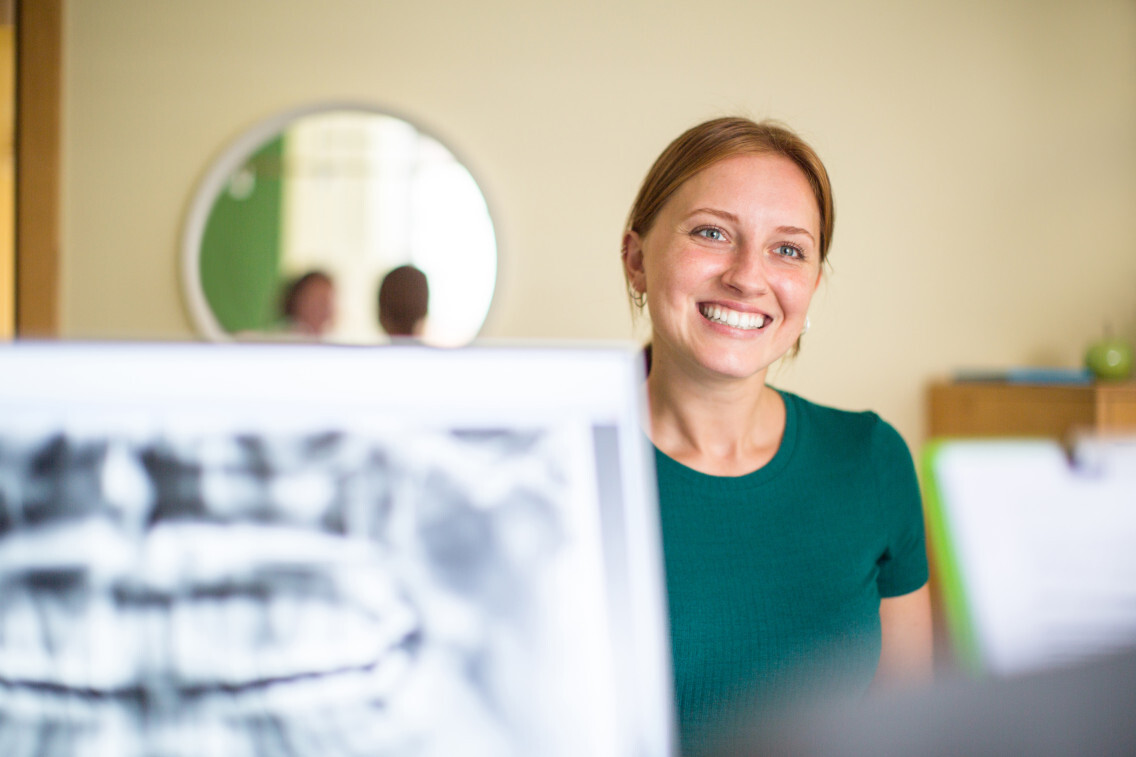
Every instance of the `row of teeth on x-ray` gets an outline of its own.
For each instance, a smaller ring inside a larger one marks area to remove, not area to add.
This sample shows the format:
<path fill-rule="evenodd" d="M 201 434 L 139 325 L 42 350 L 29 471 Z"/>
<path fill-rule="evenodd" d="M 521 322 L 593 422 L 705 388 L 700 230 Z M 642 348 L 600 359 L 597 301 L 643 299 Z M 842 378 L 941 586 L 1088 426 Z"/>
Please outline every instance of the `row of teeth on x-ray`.
<path fill-rule="evenodd" d="M 191 518 L 291 522 L 341 532 L 368 528 L 369 522 L 350 522 L 352 514 L 346 510 L 351 504 L 370 502 L 389 485 L 389 465 L 382 450 L 364 445 L 334 433 L 286 440 L 240 435 L 218 438 L 164 439 L 142 444 L 121 439 L 82 439 L 60 434 L 41 440 L 4 439 L 0 448 L 0 531 L 47 522 L 100 514 L 112 517 L 125 527 L 143 528 L 152 523 Z M 361 517 L 372 521 L 376 514 L 369 507 Z"/>
<path fill-rule="evenodd" d="M 486 623 L 469 625 L 468 617 L 487 612 L 504 620 L 524 611 L 526 580 L 558 538 L 552 501 L 561 482 L 534 434 L 440 435 L 415 444 L 375 441 L 340 434 L 162 439 L 90 438 L 60 432 L 30 437 L 0 436 L 0 754 L 342 754 L 365 753 L 429 754 L 430 716 L 406 708 L 429 709 L 424 691 L 466 690 L 470 730 L 479 716 L 495 710 Z M 195 734 L 188 747 L 161 745 L 183 731 Z M 462 623 L 449 623 L 444 612 L 457 606 Z M 423 673 L 453 680 L 423 684 Z M 414 721 L 423 733 L 407 732 Z M 398 723 L 383 716 L 400 712 Z"/>

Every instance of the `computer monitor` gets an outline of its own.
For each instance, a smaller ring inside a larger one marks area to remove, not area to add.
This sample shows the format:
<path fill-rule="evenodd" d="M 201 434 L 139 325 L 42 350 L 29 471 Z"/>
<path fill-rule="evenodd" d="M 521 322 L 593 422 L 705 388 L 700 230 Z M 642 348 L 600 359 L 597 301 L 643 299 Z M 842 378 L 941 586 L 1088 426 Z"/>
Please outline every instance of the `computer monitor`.
<path fill-rule="evenodd" d="M 0 732 L 3 754 L 146 755 L 666 755 L 672 753 L 672 702 L 662 566 L 650 448 L 642 429 L 641 358 L 631 346 L 487 346 L 445 351 L 417 346 L 372 348 L 290 345 L 37 343 L 0 346 Z"/>

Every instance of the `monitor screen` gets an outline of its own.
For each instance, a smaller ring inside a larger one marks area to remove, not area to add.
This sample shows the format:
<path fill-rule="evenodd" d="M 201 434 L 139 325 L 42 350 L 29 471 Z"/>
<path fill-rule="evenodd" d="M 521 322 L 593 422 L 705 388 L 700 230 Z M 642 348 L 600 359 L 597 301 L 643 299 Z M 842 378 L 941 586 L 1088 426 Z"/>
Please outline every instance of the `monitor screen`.
<path fill-rule="evenodd" d="M 5 754 L 98 755 L 666 755 L 672 751 L 671 695 L 664 592 L 649 442 L 642 432 L 641 359 L 631 347 L 477 347 L 455 350 L 277 345 L 109 344 L 43 343 L 0 347 L 0 681 L 0 743 Z"/>

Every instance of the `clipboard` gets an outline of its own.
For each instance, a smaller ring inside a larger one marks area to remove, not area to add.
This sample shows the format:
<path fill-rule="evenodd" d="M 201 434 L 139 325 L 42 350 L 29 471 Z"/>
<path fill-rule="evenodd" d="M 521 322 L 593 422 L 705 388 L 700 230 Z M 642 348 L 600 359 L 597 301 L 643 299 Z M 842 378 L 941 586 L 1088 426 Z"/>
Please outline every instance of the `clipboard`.
<path fill-rule="evenodd" d="M 976 674 L 1011 675 L 1061 666 L 1136 646 L 1136 437 L 1083 437 L 1068 449 L 1053 439 L 937 439 L 927 445 L 922 457 L 928 537 L 953 650 L 963 669 Z"/>

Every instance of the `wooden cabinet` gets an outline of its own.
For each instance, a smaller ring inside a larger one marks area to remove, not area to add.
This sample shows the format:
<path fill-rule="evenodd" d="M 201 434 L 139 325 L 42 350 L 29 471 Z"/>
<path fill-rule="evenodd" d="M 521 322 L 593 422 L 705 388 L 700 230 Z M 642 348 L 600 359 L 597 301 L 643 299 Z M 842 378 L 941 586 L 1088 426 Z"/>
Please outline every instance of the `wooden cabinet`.
<path fill-rule="evenodd" d="M 1136 432 L 1136 381 L 1067 385 L 977 381 L 973 382 L 941 382 L 930 386 L 928 401 L 928 433 L 929 437 L 950 436 L 1026 436 L 1064 439 L 1076 432 L 1119 433 Z"/>

